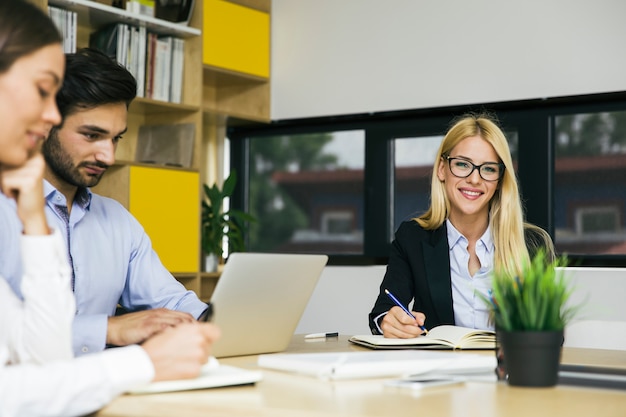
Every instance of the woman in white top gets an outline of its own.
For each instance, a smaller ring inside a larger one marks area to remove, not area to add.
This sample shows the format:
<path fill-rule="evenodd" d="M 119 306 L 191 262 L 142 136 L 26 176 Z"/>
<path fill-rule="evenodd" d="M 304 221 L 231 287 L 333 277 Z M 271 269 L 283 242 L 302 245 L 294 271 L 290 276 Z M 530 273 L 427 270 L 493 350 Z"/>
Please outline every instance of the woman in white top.
<path fill-rule="evenodd" d="M 21 249 L 25 275 L 22 281 L 23 300 L 18 299 L 4 280 L 0 278 L 0 416 L 82 415 L 97 410 L 113 398 L 136 385 L 156 380 L 190 378 L 198 375 L 201 367 L 208 359 L 212 342 L 219 336 L 219 330 L 210 324 L 202 323 L 187 324 L 165 330 L 140 346 L 128 346 L 76 359 L 72 358 L 71 329 L 75 306 L 70 286 L 70 270 L 61 235 L 49 229 L 45 218 L 42 182 L 44 162 L 37 149 L 52 125 L 62 122 L 55 103 L 55 95 L 62 83 L 65 61 L 59 33 L 44 12 L 23 0 L 0 1 L 0 233 L 8 232 L 4 221 L 7 210 L 16 210 L 22 222 Z"/>

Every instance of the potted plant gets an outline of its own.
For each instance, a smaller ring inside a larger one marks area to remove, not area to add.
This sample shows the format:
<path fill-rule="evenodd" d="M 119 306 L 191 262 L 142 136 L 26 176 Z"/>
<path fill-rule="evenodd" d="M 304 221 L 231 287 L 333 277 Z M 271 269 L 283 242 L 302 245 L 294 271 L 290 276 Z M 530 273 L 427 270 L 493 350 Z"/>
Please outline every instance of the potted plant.
<path fill-rule="evenodd" d="M 228 247 L 230 252 L 240 252 L 245 250 L 245 245 L 242 228 L 245 222 L 255 221 L 254 217 L 244 212 L 232 209 L 224 212 L 223 207 L 224 200 L 232 195 L 237 181 L 236 171 L 231 171 L 230 175 L 225 179 L 222 190 L 215 184 L 211 187 L 205 184 L 203 186 L 205 197 L 202 202 L 201 233 L 201 246 L 206 257 L 205 270 L 209 272 L 215 272 L 220 261 L 223 257 L 223 248 L 224 238 L 227 238 Z"/>
<path fill-rule="evenodd" d="M 503 355 L 503 364 L 508 374 L 508 381 L 510 385 L 531 386 L 554 386 L 557 382 L 565 326 L 574 317 L 577 307 L 567 303 L 572 291 L 561 267 L 567 265 L 567 259 L 562 257 L 552 260 L 540 249 L 528 264 L 524 266 L 521 276 L 515 278 L 502 274 L 494 274 L 490 299 L 486 300 L 489 305 L 496 328 L 497 342 L 497 355 Z"/>

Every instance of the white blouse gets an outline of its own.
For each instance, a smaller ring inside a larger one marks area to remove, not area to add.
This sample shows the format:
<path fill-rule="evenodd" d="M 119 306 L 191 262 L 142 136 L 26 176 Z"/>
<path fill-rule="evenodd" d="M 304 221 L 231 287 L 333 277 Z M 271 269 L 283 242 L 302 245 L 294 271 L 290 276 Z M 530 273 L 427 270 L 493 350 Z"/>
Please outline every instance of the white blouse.
<path fill-rule="evenodd" d="M 136 385 L 148 382 L 154 377 L 154 368 L 148 356 L 141 347 L 135 346 L 113 349 L 101 353 L 73 359 L 71 329 L 75 311 L 75 302 L 70 286 L 71 272 L 61 234 L 56 232 L 49 236 L 21 236 L 21 244 L 24 273 L 22 284 L 23 300 L 18 299 L 4 279 L 0 279 L 0 416 L 64 416 L 83 415 L 101 408 L 115 397 Z"/>

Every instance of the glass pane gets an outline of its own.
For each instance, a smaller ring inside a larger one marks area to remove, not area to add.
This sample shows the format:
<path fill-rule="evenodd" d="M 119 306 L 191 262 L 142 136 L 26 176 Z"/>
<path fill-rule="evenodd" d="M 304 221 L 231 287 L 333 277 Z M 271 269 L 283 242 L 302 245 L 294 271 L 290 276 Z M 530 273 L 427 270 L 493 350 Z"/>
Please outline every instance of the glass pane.
<path fill-rule="evenodd" d="M 399 138 L 394 140 L 395 151 L 394 194 L 393 198 L 394 204 L 393 214 L 394 218 L 394 232 L 403 221 L 420 215 L 428 209 L 430 198 L 430 184 L 432 168 L 437 150 L 444 136 L 432 136 L 428 137 Z"/>
<path fill-rule="evenodd" d="M 555 118 L 556 129 L 555 174 L 555 244 L 559 252 L 574 254 L 626 254 L 626 230 L 623 225 L 626 214 L 626 111 L 614 112 L 592 113 L 559 116 Z"/>
<path fill-rule="evenodd" d="M 258 220 L 250 225 L 249 235 L 249 250 L 261 252 L 297 252 L 339 254 L 363 254 L 363 185 L 365 142 L 365 132 L 361 130 L 250 138 L 250 212 Z"/>
<path fill-rule="evenodd" d="M 394 204 L 393 214 L 394 218 L 394 231 L 404 221 L 422 214 L 428 209 L 430 202 L 430 185 L 432 170 L 438 148 L 444 136 L 429 136 L 425 137 L 395 138 L 394 142 L 395 150 L 395 165 L 394 194 L 393 198 Z M 506 131 L 505 134 L 508 141 L 514 164 L 517 170 L 518 131 Z"/>

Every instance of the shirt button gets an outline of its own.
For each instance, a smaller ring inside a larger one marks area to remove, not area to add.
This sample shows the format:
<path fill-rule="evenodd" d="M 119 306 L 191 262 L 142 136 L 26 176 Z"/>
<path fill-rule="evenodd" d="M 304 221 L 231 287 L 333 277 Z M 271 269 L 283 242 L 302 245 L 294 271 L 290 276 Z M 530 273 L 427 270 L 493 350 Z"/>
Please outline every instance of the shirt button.
<path fill-rule="evenodd" d="M 83 346 L 81 350 L 83 353 L 87 353 L 89 352 L 89 348 L 87 346 Z"/>

